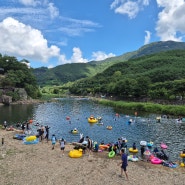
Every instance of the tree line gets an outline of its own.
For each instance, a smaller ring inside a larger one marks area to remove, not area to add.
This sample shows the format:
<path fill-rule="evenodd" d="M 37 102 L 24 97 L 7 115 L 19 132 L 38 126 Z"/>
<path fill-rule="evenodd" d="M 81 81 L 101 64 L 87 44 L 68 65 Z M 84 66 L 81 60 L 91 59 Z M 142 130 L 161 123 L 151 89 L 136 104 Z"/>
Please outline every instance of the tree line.
<path fill-rule="evenodd" d="M 93 77 L 79 80 L 74 83 L 69 89 L 72 94 L 80 95 L 97 94 L 105 94 L 111 96 L 118 96 L 124 99 L 128 98 L 132 100 L 143 98 L 157 99 L 174 100 L 178 97 L 184 97 L 185 91 L 185 50 L 174 50 L 172 51 L 162 52 L 160 53 L 149 55 L 134 59 L 131 59 L 127 61 L 120 62 L 111 66 L 101 73 L 99 73 Z"/>
<path fill-rule="evenodd" d="M 2 56 L 0 53 L 0 87 L 3 89 L 22 88 L 24 88 L 27 93 L 30 97 L 35 99 L 41 96 L 37 83 L 36 79 L 32 71 L 33 70 L 29 68 L 27 64 L 29 62 L 26 60 L 18 61 L 17 58 L 10 56 L 6 56 L 8 55 Z M 14 101 L 18 100 L 20 99 L 19 95 L 15 92 L 9 92 L 9 94 L 7 94 L 12 96 Z"/>

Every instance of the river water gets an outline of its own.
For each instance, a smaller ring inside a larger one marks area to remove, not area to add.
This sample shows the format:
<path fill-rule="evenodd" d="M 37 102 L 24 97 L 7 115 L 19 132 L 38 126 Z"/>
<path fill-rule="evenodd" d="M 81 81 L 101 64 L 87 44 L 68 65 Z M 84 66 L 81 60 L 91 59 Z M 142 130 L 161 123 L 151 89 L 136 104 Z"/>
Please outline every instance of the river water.
<path fill-rule="evenodd" d="M 150 141 L 154 142 L 154 146 L 159 147 L 161 142 L 167 143 L 168 147 L 167 152 L 171 160 L 175 160 L 179 159 L 179 153 L 185 146 L 185 124 L 176 123 L 175 119 L 168 119 L 166 118 L 162 119 L 160 123 L 156 123 L 156 117 L 159 116 L 154 114 L 138 113 L 137 118 L 134 114 L 134 111 L 122 110 L 115 110 L 114 108 L 98 104 L 86 98 L 61 98 L 51 102 L 47 102 L 34 105 L 20 105 L 0 106 L 0 122 L 7 121 L 10 126 L 18 122 L 23 122 L 30 119 L 33 119 L 32 129 L 33 133 L 36 133 L 37 127 L 33 124 L 38 123 L 42 125 L 48 125 L 50 128 L 50 135 L 55 134 L 58 139 L 65 138 L 67 142 L 74 142 L 78 141 L 80 137 L 79 134 L 71 134 L 70 131 L 76 128 L 85 136 L 88 136 L 99 143 L 103 141 L 105 143 L 112 142 L 116 142 L 119 137 L 126 137 L 128 141 L 127 146 L 131 147 L 134 141 L 139 149 L 139 143 L 143 140 L 148 142 Z M 102 117 L 103 125 L 93 124 L 88 123 L 87 119 L 90 115 L 94 115 L 96 117 Z M 112 130 L 107 130 L 106 127 L 110 125 L 112 126 Z M 134 120 L 131 124 L 127 124 L 130 119 Z M 119 118 L 116 113 L 119 113 Z"/>

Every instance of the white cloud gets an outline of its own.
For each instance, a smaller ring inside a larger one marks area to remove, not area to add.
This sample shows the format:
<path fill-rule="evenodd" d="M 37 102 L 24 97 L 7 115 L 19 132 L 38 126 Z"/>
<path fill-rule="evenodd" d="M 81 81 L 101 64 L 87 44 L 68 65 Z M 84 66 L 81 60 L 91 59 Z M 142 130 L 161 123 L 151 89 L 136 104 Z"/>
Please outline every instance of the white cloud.
<path fill-rule="evenodd" d="M 59 17 L 59 9 L 53 4 L 55 3 L 51 3 L 47 0 L 13 0 L 18 2 L 21 3 L 16 6 L 10 6 L 10 4 L 8 4 L 4 6 L 0 6 L 0 20 L 2 20 L 6 18 L 7 17 L 13 17 L 20 21 L 25 23 L 28 22 L 33 26 L 34 24 L 34 27 L 40 27 L 40 24 L 45 25 L 52 23 L 50 22 L 51 20 L 53 24 L 53 19 Z"/>
<path fill-rule="evenodd" d="M 71 58 L 68 60 L 67 60 L 65 55 L 63 54 L 64 55 L 60 55 L 58 65 L 64 64 L 67 63 L 86 63 L 90 61 L 98 61 L 103 60 L 107 58 L 113 57 L 116 55 L 112 53 L 107 54 L 101 51 L 93 52 L 92 55 L 92 59 L 88 60 L 88 59 L 83 58 L 82 51 L 81 52 L 80 48 L 76 47 L 73 48 L 73 53 Z"/>
<path fill-rule="evenodd" d="M 139 12 L 139 8 L 137 3 L 135 2 L 129 1 L 123 4 L 119 7 L 115 9 L 115 12 L 118 13 L 122 14 L 126 14 L 128 15 L 130 19 L 135 18 L 138 12 Z"/>
<path fill-rule="evenodd" d="M 50 5 L 49 0 L 18 0 L 18 1 L 19 3 L 25 6 L 30 6 L 34 7 L 39 6 L 48 6 L 49 3 Z M 13 1 L 17 1 L 17 0 L 13 0 Z"/>
<path fill-rule="evenodd" d="M 34 6 L 34 7 L 40 4 L 41 3 L 37 0 L 19 0 L 20 3 L 26 6 Z"/>
<path fill-rule="evenodd" d="M 129 15 L 127 16 L 131 19 L 135 18 L 140 10 L 142 10 L 143 6 L 148 6 L 149 4 L 149 0 L 139 0 L 135 1 L 131 0 L 114 0 L 110 7 L 112 8 L 110 9 L 114 9 L 115 13 L 124 14 Z"/>
<path fill-rule="evenodd" d="M 48 9 L 50 13 L 50 15 L 52 19 L 59 16 L 59 12 L 57 8 L 55 7 L 53 3 L 49 3 L 48 5 Z"/>
<path fill-rule="evenodd" d="M 91 28 L 87 28 L 79 27 L 75 25 L 73 26 L 67 27 L 69 26 L 59 28 L 59 30 L 69 36 L 81 36 L 83 33 L 88 32 L 92 32 L 95 30 Z"/>
<path fill-rule="evenodd" d="M 54 66 L 52 64 L 47 67 L 50 69 L 54 67 Z"/>
<path fill-rule="evenodd" d="M 98 27 L 100 27 L 102 26 L 97 23 L 89 20 L 82 20 L 74 19 L 66 17 L 60 17 L 60 20 L 63 24 L 63 26 L 59 28 L 59 32 L 60 31 L 68 35 L 69 36 L 80 36 L 84 33 L 88 32 L 92 32 L 96 31 L 94 29 Z"/>
<path fill-rule="evenodd" d="M 103 60 L 107 58 L 113 57 L 116 55 L 112 53 L 107 54 L 101 51 L 97 51 L 99 52 L 93 52 L 92 56 L 92 60 L 98 61 Z"/>
<path fill-rule="evenodd" d="M 10 17 L 9 17 L 0 22 L 0 43 L 1 47 L 0 48 L 0 52 L 3 53 L 13 55 L 19 57 L 25 57 L 29 59 L 38 60 L 42 61 L 43 62 L 47 62 L 50 58 L 59 56 L 60 50 L 57 46 L 53 45 L 52 44 L 49 48 L 48 45 L 47 40 L 43 37 L 42 33 L 38 30 L 34 29 L 30 26 L 24 24 Z"/>
<path fill-rule="evenodd" d="M 71 63 L 71 61 L 66 59 L 66 56 L 63 54 L 59 56 L 58 60 L 58 64 L 56 65 L 63 65 L 61 64 Z"/>
<path fill-rule="evenodd" d="M 73 54 L 71 58 L 71 63 L 84 63 L 88 62 L 88 60 L 83 58 L 82 56 L 82 52 L 81 52 L 80 48 L 74 47 L 73 50 Z"/>
<path fill-rule="evenodd" d="M 68 60 L 67 60 L 65 55 L 63 54 L 64 55 L 60 55 L 58 64 L 61 65 L 59 64 L 72 63 L 87 63 L 88 61 L 88 60 L 83 58 L 82 53 L 80 49 L 81 48 L 74 47 L 73 49 L 73 53 L 71 58 Z"/>
<path fill-rule="evenodd" d="M 164 0 L 156 0 L 158 6 L 162 8 L 161 12 L 158 15 L 158 20 L 156 26 L 156 31 L 161 40 L 165 41 L 167 40 L 182 41 L 183 38 L 185 34 L 185 26 L 184 22 L 185 18 L 185 1 L 183 0 L 172 0 L 168 1 Z"/>
<path fill-rule="evenodd" d="M 116 8 L 119 4 L 120 3 L 125 1 L 115 0 L 114 0 L 110 6 L 112 10 L 113 9 Z"/>
<path fill-rule="evenodd" d="M 144 45 L 148 44 L 150 41 L 151 36 L 151 32 L 149 31 L 145 31 L 146 34 L 145 37 Z"/>
<path fill-rule="evenodd" d="M 148 6 L 149 5 L 149 1 L 151 0 L 141 0 L 144 6 Z"/>

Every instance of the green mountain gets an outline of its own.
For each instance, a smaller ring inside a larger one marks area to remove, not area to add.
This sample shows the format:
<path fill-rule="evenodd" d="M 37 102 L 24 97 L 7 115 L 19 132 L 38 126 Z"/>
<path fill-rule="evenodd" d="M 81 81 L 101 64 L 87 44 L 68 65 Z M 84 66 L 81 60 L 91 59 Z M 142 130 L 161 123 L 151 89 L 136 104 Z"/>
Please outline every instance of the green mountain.
<path fill-rule="evenodd" d="M 117 97 L 134 100 L 144 98 L 168 100 L 174 100 L 178 97 L 185 97 L 185 50 L 172 50 L 153 54 L 131 59 L 127 61 L 114 64 L 110 67 L 90 78 L 82 79 L 75 82 L 73 84 L 69 89 L 72 94 L 82 95 L 97 94 L 101 94 L 113 97 Z"/>
<path fill-rule="evenodd" d="M 68 82 L 73 82 L 80 79 L 94 76 L 95 75 L 102 72 L 107 69 L 114 64 L 126 61 L 130 59 L 137 58 L 143 56 L 161 52 L 171 50 L 185 50 L 185 43 L 183 42 L 166 41 L 164 42 L 155 42 L 144 46 L 135 51 L 126 53 L 120 56 L 113 57 L 100 61 L 93 61 L 86 63 L 76 63 L 60 65 L 50 69 L 44 67 L 33 69 L 33 73 L 35 74 L 38 84 L 42 86 L 49 85 L 59 85 L 64 84 Z"/>
<path fill-rule="evenodd" d="M 137 50 L 130 58 L 135 58 L 143 56 L 152 54 L 166 51 L 173 50 L 184 50 L 185 48 L 185 43 L 183 42 L 166 41 L 161 41 L 159 42 L 155 42 L 144 46 Z"/>

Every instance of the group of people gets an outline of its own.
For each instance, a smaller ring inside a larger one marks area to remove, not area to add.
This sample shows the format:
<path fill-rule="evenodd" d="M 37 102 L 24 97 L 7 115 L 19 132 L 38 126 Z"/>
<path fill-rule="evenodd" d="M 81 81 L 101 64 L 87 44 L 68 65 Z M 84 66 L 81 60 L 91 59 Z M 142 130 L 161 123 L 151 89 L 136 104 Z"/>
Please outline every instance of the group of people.
<path fill-rule="evenodd" d="M 83 134 L 80 134 L 80 138 L 79 143 L 83 144 L 82 145 L 82 146 L 86 146 L 85 149 L 87 148 L 89 151 L 89 152 L 93 151 L 94 152 L 98 152 L 99 148 L 99 145 L 104 145 L 104 141 L 103 141 L 99 144 L 95 141 L 96 142 L 91 141 L 93 140 L 89 138 L 89 136 L 84 137 Z M 127 145 L 126 142 L 127 142 L 126 138 L 121 137 L 123 138 L 118 138 L 118 140 L 114 143 L 109 143 L 109 147 L 108 150 L 109 152 L 113 150 L 115 153 L 116 154 L 120 154 L 121 149 L 124 149 L 126 154 L 127 149 Z"/>
<path fill-rule="evenodd" d="M 30 125 L 29 121 L 27 121 L 22 123 L 18 122 L 17 122 L 15 126 L 16 126 L 17 129 L 21 128 L 21 129 L 23 132 L 24 134 L 27 130 L 27 132 L 30 131 Z M 6 122 L 8 121 L 4 121 L 3 125 L 4 129 L 9 130 L 7 129 L 12 130 L 10 129 L 11 127 L 13 131 L 14 127 L 13 125 L 7 126 L 10 125 Z"/>
<path fill-rule="evenodd" d="M 89 154 L 90 155 L 93 150 L 93 142 L 90 138 L 89 136 L 84 137 L 83 134 L 80 134 L 80 138 L 79 143 L 81 143 L 84 147 L 82 148 L 84 153 L 85 153 L 86 149 L 88 150 Z M 66 144 L 66 140 L 63 138 L 59 140 L 60 146 L 61 152 L 62 150 L 62 155 L 64 155 L 65 146 Z M 52 148 L 53 151 L 55 147 L 55 146 L 57 142 L 57 139 L 54 133 L 51 138 Z"/>
<path fill-rule="evenodd" d="M 49 125 L 45 126 L 42 125 L 38 127 L 37 131 L 37 135 L 39 139 L 39 141 L 43 141 L 45 138 L 48 143 L 49 138 L 49 131 L 50 127 L 48 126 Z"/>
<path fill-rule="evenodd" d="M 116 154 L 120 154 L 121 156 L 121 160 L 117 165 L 121 167 L 121 172 L 119 176 L 122 177 L 123 177 L 123 173 L 124 171 L 127 181 L 128 179 L 127 168 L 128 164 L 127 155 L 126 153 L 127 149 L 126 138 L 125 138 L 121 137 L 123 138 L 118 138 L 118 140 L 113 144 L 110 143 L 109 149 L 109 153 L 112 149 L 115 153 Z M 84 137 L 83 134 L 80 134 L 80 138 L 79 143 L 81 143 L 86 146 L 89 151 L 90 152 L 95 151 L 93 152 L 98 152 L 99 146 L 97 142 L 93 142 L 88 136 Z M 103 145 L 104 143 L 103 141 L 99 144 Z"/>
<path fill-rule="evenodd" d="M 122 138 L 118 138 L 118 139 L 114 144 L 110 144 L 109 151 L 114 150 L 115 154 L 120 154 L 121 156 L 121 161 L 117 164 L 120 165 L 121 169 L 120 177 L 122 177 L 124 171 L 127 181 L 128 179 L 127 168 L 128 164 L 127 157 L 127 149 L 126 138 L 120 137 Z M 88 136 L 84 137 L 83 134 L 80 134 L 80 138 L 79 143 L 81 143 L 85 146 L 84 151 L 85 152 L 86 148 L 89 152 L 89 154 L 93 151 L 98 152 L 99 146 L 97 142 L 94 142 L 94 145 L 92 139 Z M 49 131 L 50 127 L 48 125 L 44 126 L 38 123 L 34 125 L 38 127 L 37 132 L 37 136 L 41 142 L 42 142 L 45 138 L 48 143 L 49 139 Z M 162 148 L 160 152 L 156 146 L 153 151 L 153 154 L 158 157 L 164 160 L 168 160 L 168 158 L 164 151 L 163 152 Z M 26 122 L 22 124 L 17 123 L 16 127 L 22 127 L 20 128 L 24 131 L 23 132 L 30 130 L 30 123 L 28 122 Z M 64 155 L 64 153 L 66 141 L 63 138 L 59 140 L 60 146 L 61 152 L 62 150 L 62 155 Z M 57 139 L 54 133 L 51 137 L 52 149 L 53 151 L 55 147 L 55 146 L 57 142 Z M 141 157 L 144 158 L 144 152 L 146 151 L 146 147 L 144 146 L 142 146 L 140 147 Z M 133 150 L 137 149 L 136 148 L 136 143 L 134 142 L 132 146 Z M 7 127 L 7 123 L 5 120 L 3 125 L 5 129 Z M 182 158 L 184 165 L 185 163 L 185 157 Z M 180 153 L 185 154 L 185 149 Z M 104 144 L 104 142 L 101 142 L 101 144 Z"/>
<path fill-rule="evenodd" d="M 118 138 L 118 139 L 115 143 L 111 144 L 113 143 L 108 144 L 110 145 L 109 148 L 109 153 L 112 149 L 115 153 L 116 154 L 120 154 L 122 148 L 123 150 L 124 148 L 125 154 L 127 151 L 127 146 L 126 141 L 127 143 L 126 138 L 120 137 L 122 138 Z"/>
<path fill-rule="evenodd" d="M 50 127 L 48 125 L 44 126 L 42 125 L 40 126 L 38 122 L 35 126 L 38 126 L 37 133 L 37 137 L 38 137 L 40 142 L 42 142 L 45 138 L 47 142 L 50 140 L 49 135 L 49 131 Z M 59 140 L 60 146 L 61 152 L 62 150 L 62 155 L 64 155 L 65 146 L 66 142 L 67 141 L 63 139 L 65 138 L 63 138 Z M 52 150 L 56 149 L 55 148 L 55 146 L 58 140 L 57 139 L 55 135 L 56 134 L 52 134 L 51 138 Z"/>
<path fill-rule="evenodd" d="M 79 143 L 83 144 L 82 145 L 83 152 L 85 153 L 86 149 L 88 150 L 89 154 L 91 154 L 91 153 L 94 149 L 93 143 L 92 139 L 88 136 L 84 137 L 83 134 L 80 133 L 80 138 Z"/>
<path fill-rule="evenodd" d="M 123 147 L 120 151 L 121 157 L 121 162 L 118 163 L 118 165 L 121 165 L 121 172 L 120 177 L 124 176 L 123 175 L 123 171 L 124 172 L 127 180 L 128 180 L 127 168 L 128 164 L 127 155 L 124 148 Z M 164 160 L 168 160 L 168 156 L 165 153 L 163 149 L 162 148 L 160 152 L 156 146 L 153 151 L 153 153 L 155 156 L 160 158 Z M 141 146 L 141 157 L 145 156 L 144 155 L 145 150 L 145 146 Z M 183 158 L 182 156 L 182 161 L 185 167 L 185 158 L 184 156 Z M 181 153 L 182 155 L 183 153 L 185 157 L 185 155 L 185 149 L 183 149 Z M 136 147 L 135 143 L 133 143 L 133 149 L 137 148 Z"/>
<path fill-rule="evenodd" d="M 61 152 L 62 150 L 62 155 L 64 155 L 65 146 L 66 142 L 63 137 L 60 141 L 59 139 L 60 146 Z M 57 139 L 54 133 L 51 138 L 52 148 L 52 150 L 54 150 L 56 142 L 57 142 Z"/>

